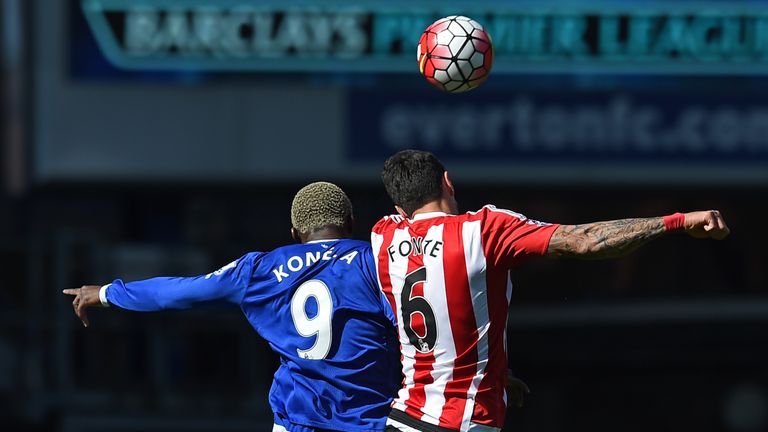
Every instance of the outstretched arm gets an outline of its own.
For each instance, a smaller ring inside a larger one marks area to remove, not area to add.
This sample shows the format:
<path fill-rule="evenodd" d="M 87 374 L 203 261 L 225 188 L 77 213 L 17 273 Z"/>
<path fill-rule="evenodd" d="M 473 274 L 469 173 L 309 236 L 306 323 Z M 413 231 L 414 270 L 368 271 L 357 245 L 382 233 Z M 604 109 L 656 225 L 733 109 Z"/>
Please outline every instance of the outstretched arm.
<path fill-rule="evenodd" d="M 576 257 L 586 259 L 599 259 L 616 257 L 628 254 L 653 239 L 675 230 L 684 230 L 694 237 L 722 239 L 728 235 L 729 230 L 718 210 L 711 210 L 679 214 L 663 217 L 626 219 L 577 225 L 562 225 L 556 229 L 550 240 L 547 252 L 547 256 Z"/>
<path fill-rule="evenodd" d="M 124 309 L 136 311 L 157 311 L 167 309 L 186 309 L 205 302 L 227 301 L 235 304 L 241 301 L 248 283 L 254 254 L 250 254 L 212 273 L 203 276 L 182 278 L 176 277 L 161 277 L 126 283 L 119 279 L 106 286 L 88 285 L 77 288 L 63 290 L 64 294 L 75 296 L 72 304 L 76 315 L 80 318 L 84 326 L 88 327 L 87 308 L 92 307 L 103 307 L 114 305 Z"/>

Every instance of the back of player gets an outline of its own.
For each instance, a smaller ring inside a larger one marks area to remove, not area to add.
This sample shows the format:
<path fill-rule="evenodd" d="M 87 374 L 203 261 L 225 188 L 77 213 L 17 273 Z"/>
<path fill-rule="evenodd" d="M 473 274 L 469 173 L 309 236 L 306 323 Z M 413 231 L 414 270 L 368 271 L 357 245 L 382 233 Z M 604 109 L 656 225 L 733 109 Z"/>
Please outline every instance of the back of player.
<path fill-rule="evenodd" d="M 505 335 L 507 312 L 512 290 L 508 272 L 516 261 L 526 256 L 543 254 L 556 226 L 532 221 L 521 215 L 487 206 L 477 212 L 455 215 L 438 212 L 417 214 L 412 220 L 397 215 L 385 217 L 372 229 L 372 240 L 381 286 L 397 317 L 402 357 L 404 381 L 389 418 L 416 430 L 427 430 L 434 425 L 450 430 L 473 431 L 498 431 L 502 427 L 506 408 L 505 384 L 507 371 Z"/>
<path fill-rule="evenodd" d="M 210 274 L 196 277 L 161 277 L 126 283 L 119 279 L 105 286 L 90 285 L 64 292 L 76 296 L 72 306 L 87 326 L 84 308 L 97 305 L 113 305 L 133 311 L 155 311 L 167 309 L 184 309 L 213 301 L 224 301 L 239 305 L 253 327 L 281 357 L 281 364 L 274 378 L 269 400 L 275 415 L 274 431 L 308 432 L 313 431 L 380 431 L 384 429 L 392 398 L 399 383 L 398 366 L 398 347 L 393 314 L 378 285 L 371 248 L 368 243 L 349 239 L 353 219 L 351 203 L 339 186 L 319 181 L 302 188 L 295 196 L 291 211 L 292 235 L 300 244 L 286 246 L 271 251 L 250 253 Z"/>
<path fill-rule="evenodd" d="M 275 422 L 291 430 L 302 430 L 299 426 L 348 431 L 383 429 L 383 420 L 389 412 L 389 402 L 397 387 L 396 373 L 397 349 L 395 337 L 388 340 L 381 335 L 394 334 L 392 313 L 377 286 L 375 278 L 375 269 L 369 243 L 352 240 L 324 240 L 278 248 L 271 252 L 254 256 L 252 277 L 241 303 L 241 308 L 257 331 L 281 357 L 281 364 L 276 374 L 270 394 L 270 403 L 275 413 Z"/>

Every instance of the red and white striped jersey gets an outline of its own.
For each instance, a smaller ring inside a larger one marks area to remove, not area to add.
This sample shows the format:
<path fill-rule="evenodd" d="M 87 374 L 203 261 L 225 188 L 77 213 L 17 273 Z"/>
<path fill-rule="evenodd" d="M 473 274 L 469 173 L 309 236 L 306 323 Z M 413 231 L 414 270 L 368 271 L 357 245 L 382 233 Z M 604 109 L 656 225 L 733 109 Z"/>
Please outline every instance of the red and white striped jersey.
<path fill-rule="evenodd" d="M 450 429 L 464 431 L 497 431 L 503 426 L 506 407 L 505 385 L 507 380 L 506 323 L 512 286 L 509 277 L 509 270 L 526 257 L 545 254 L 556 225 L 533 221 L 517 213 L 487 206 L 478 211 L 459 215 L 448 215 L 441 212 L 418 214 L 411 220 L 396 215 L 384 217 L 372 228 L 372 242 L 380 285 L 397 317 L 404 381 L 392 406 L 418 420 Z"/>

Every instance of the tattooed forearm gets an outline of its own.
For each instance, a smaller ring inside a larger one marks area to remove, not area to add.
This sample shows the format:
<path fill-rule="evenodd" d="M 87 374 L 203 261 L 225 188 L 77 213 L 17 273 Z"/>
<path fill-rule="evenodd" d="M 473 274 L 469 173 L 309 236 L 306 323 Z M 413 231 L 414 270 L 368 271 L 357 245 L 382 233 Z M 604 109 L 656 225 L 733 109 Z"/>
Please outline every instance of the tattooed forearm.
<path fill-rule="evenodd" d="M 563 225 L 557 228 L 552 237 L 548 249 L 548 255 L 592 259 L 610 258 L 624 255 L 653 239 L 661 235 L 666 231 L 662 217 L 652 218 L 626 219 L 578 225 Z"/>

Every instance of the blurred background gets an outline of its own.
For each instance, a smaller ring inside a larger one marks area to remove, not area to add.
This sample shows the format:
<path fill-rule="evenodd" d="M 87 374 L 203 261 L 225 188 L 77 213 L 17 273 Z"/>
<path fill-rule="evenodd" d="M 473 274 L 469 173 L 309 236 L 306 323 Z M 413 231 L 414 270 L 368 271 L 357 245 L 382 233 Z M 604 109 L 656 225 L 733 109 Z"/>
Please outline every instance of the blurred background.
<path fill-rule="evenodd" d="M 768 276 L 764 216 L 768 185 L 768 1 L 477 1 L 111 0 L 0 0 L 0 421 L 6 431 L 269 431 L 272 419 L 266 396 L 278 360 L 235 308 L 142 314 L 113 309 L 91 312 L 91 327 L 83 330 L 61 288 L 156 276 L 205 274 L 249 251 L 267 250 L 289 242 L 289 208 L 293 194 L 308 181 L 329 180 L 343 186 L 355 205 L 358 238 L 366 239 L 372 223 L 392 209 L 378 178 L 385 157 L 405 147 L 434 151 L 450 170 L 463 211 L 491 203 L 546 221 L 572 223 L 720 208 L 733 233 L 723 242 L 694 240 L 680 233 L 657 241 L 627 257 L 609 261 L 540 260 L 516 269 L 508 338 L 511 368 L 533 389 L 523 409 L 510 411 L 507 431 L 700 431 L 756 432 L 768 430 Z M 418 73 L 415 50 L 420 32 L 437 17 L 463 13 L 483 23 L 494 39 L 496 62 L 488 82 L 470 93 L 451 95 L 436 91 Z"/>

